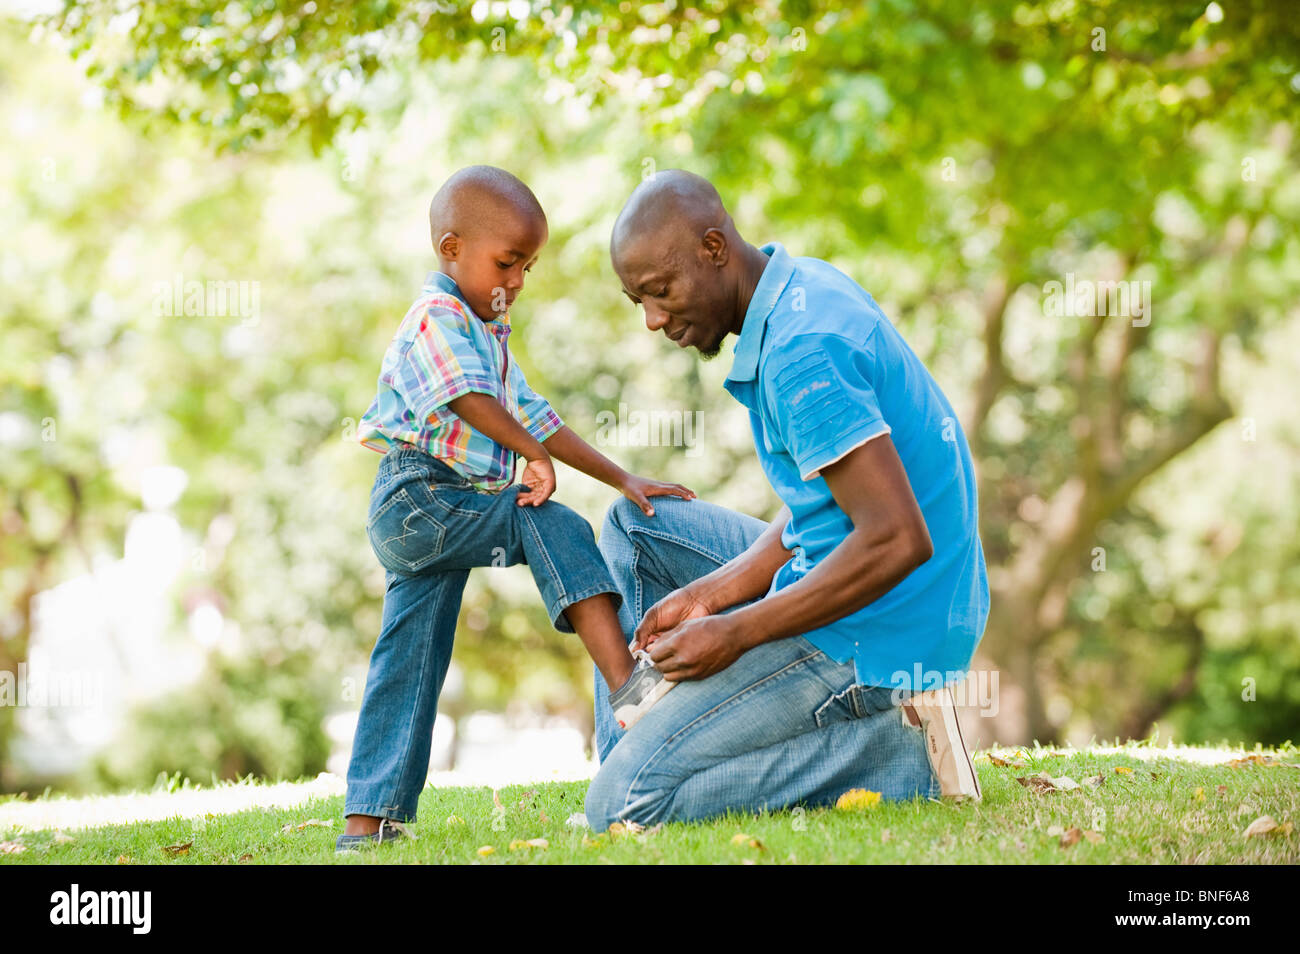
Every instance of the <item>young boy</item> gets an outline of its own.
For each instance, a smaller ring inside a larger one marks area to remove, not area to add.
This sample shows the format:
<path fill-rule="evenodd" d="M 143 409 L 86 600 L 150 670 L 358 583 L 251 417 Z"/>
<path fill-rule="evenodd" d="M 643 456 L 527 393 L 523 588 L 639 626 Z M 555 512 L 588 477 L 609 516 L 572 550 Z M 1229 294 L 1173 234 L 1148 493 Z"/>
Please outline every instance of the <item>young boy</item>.
<path fill-rule="evenodd" d="M 387 577 L 382 630 L 372 655 L 348 773 L 345 832 L 338 840 L 338 851 L 352 850 L 364 843 L 409 836 L 401 824 L 412 820 L 425 779 L 438 696 L 447 670 L 463 590 L 470 567 L 528 564 L 557 630 L 578 633 L 609 688 L 615 715 L 627 729 L 671 687 L 643 652 L 634 658 L 617 615 L 622 600 L 583 517 L 549 498 L 556 487 L 552 456 L 618 489 L 652 516 L 651 496 L 671 494 L 688 500 L 696 495 L 681 485 L 650 480 L 626 473 L 567 428 L 545 400 L 531 391 L 505 344 L 511 328 L 508 312 L 548 236 L 545 214 L 531 190 L 512 174 L 490 166 L 472 166 L 455 173 L 435 195 L 430 208 L 431 238 L 440 264 L 401 323 L 384 357 L 377 396 L 361 420 L 359 440 L 384 455 L 371 494 L 366 532 Z M 520 485 L 514 484 L 517 455 L 526 459 Z"/>

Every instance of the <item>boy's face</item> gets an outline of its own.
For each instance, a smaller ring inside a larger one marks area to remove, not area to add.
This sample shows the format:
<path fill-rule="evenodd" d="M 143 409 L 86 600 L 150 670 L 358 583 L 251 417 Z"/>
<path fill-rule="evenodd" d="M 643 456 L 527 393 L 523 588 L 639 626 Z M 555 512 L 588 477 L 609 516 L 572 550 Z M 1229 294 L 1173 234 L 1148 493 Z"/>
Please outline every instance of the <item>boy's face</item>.
<path fill-rule="evenodd" d="M 492 223 L 484 223 L 463 236 L 450 232 L 441 237 L 437 250 L 442 270 L 455 281 L 474 312 L 483 320 L 492 320 L 508 311 L 523 288 L 525 275 L 531 268 L 549 235 L 545 221 L 511 210 Z"/>

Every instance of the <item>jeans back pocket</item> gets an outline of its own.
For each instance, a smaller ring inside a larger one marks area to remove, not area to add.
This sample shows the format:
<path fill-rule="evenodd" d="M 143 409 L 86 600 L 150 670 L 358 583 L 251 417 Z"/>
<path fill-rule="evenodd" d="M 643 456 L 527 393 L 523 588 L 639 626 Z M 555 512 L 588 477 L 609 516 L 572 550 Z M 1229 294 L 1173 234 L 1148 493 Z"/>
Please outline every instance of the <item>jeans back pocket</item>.
<path fill-rule="evenodd" d="M 415 503 L 405 486 L 395 492 L 377 508 L 367 523 L 367 533 L 376 556 L 384 568 L 400 574 L 412 574 L 428 566 L 441 555 L 446 532 L 445 525 Z"/>

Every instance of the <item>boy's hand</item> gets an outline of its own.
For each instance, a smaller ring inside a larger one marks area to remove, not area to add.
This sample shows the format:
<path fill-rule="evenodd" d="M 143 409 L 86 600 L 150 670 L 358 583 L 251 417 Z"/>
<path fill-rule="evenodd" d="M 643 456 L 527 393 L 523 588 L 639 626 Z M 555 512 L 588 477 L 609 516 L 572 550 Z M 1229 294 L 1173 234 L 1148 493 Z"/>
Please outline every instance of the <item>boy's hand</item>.
<path fill-rule="evenodd" d="M 537 506 L 546 501 L 556 489 L 556 478 L 552 462 L 548 456 L 529 460 L 521 477 L 521 483 L 527 488 L 518 494 L 517 504 Z"/>
<path fill-rule="evenodd" d="M 651 496 L 672 495 L 684 499 L 692 499 L 696 497 L 695 492 L 679 484 L 657 481 L 629 474 L 618 485 L 623 495 L 638 505 L 647 516 L 654 516 L 654 509 L 649 500 Z"/>

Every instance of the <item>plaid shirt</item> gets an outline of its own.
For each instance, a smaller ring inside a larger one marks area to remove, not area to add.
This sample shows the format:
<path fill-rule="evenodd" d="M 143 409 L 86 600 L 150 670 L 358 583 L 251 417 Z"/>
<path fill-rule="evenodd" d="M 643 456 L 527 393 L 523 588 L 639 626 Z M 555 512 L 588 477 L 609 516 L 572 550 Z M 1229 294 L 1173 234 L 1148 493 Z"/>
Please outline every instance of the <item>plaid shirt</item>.
<path fill-rule="evenodd" d="M 511 360 L 506 345 L 511 330 L 508 313 L 486 322 L 475 315 L 451 277 L 436 271 L 428 274 L 421 294 L 405 316 L 385 354 L 378 383 L 378 393 L 358 426 L 359 443 L 383 454 L 398 442 L 415 446 L 440 459 L 483 491 L 498 492 L 514 482 L 516 454 L 465 423 L 446 405 L 466 393 L 479 392 L 494 396 L 540 443 L 564 425 L 547 401 L 530 389 L 518 364 Z"/>

